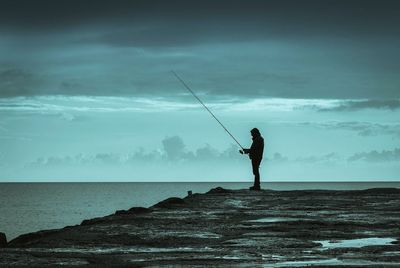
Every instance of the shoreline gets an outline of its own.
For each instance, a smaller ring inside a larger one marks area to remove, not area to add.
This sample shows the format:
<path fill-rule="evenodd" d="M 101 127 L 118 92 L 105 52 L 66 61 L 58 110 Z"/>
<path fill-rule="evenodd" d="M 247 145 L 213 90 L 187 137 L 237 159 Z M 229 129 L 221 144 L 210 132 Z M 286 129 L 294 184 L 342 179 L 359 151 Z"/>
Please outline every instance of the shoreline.
<path fill-rule="evenodd" d="M 395 212 L 400 211 L 400 188 L 375 188 L 364 190 L 290 190 L 284 191 L 264 190 L 260 191 L 238 190 L 230 190 L 218 187 L 203 194 L 192 194 L 184 198 L 172 197 L 164 200 L 148 208 L 136 207 L 126 210 L 119 210 L 107 216 L 84 220 L 81 224 L 57 229 L 41 231 L 22 235 L 8 242 L 6 247 L 1 249 L 0 265 L 10 265 L 10 258 L 18 258 L 27 262 L 32 266 L 57 265 L 55 257 L 63 259 L 68 265 L 89 266 L 104 260 L 107 265 L 179 265 L 184 264 L 209 265 L 234 265 L 242 263 L 273 265 L 281 265 L 278 263 L 307 261 L 304 255 L 309 255 L 308 261 L 320 260 L 336 265 L 351 264 L 351 261 L 365 265 L 400 265 L 400 234 L 400 215 Z M 349 251 L 348 245 L 344 247 L 336 245 L 341 242 L 346 243 L 367 243 L 362 247 L 349 247 L 356 257 L 349 258 L 345 253 Z M 282 256 L 276 261 L 272 256 Z"/>

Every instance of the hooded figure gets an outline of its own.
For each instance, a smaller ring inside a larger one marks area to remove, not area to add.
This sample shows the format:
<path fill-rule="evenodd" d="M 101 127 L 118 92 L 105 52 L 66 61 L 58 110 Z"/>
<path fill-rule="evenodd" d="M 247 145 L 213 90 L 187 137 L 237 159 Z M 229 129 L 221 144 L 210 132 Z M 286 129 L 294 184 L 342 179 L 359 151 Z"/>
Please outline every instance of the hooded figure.
<path fill-rule="evenodd" d="M 262 160 L 264 147 L 264 140 L 259 131 L 257 128 L 253 128 L 250 132 L 251 132 L 253 142 L 252 143 L 251 147 L 249 149 L 245 149 L 238 151 L 242 154 L 249 154 L 249 158 L 251 159 L 253 172 L 254 176 L 254 186 L 249 188 L 251 189 L 249 190 L 260 190 L 260 180 L 259 167 Z"/>

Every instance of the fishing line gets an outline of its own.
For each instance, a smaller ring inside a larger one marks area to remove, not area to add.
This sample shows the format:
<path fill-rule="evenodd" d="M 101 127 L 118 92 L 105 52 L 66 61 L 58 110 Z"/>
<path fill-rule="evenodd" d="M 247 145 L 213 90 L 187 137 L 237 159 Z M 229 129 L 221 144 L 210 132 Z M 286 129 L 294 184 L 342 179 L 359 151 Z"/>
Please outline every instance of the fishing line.
<path fill-rule="evenodd" d="M 212 116 L 221 126 L 231 137 L 239 146 L 243 151 L 243 148 L 239 142 L 237 140 L 229 131 L 221 122 L 212 112 L 202 101 L 193 91 L 174 71 L 171 71 L 175 76 L 190 93 L 199 101 L 202 105 Z"/>

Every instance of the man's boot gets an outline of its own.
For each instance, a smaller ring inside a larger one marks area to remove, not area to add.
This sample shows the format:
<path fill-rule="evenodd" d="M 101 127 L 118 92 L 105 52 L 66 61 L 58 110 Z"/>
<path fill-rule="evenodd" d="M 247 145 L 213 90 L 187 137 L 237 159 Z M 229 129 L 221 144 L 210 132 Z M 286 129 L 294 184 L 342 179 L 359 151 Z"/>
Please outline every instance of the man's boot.
<path fill-rule="evenodd" d="M 260 191 L 261 189 L 259 185 L 257 186 L 255 185 L 251 187 L 250 186 L 249 190 Z"/>

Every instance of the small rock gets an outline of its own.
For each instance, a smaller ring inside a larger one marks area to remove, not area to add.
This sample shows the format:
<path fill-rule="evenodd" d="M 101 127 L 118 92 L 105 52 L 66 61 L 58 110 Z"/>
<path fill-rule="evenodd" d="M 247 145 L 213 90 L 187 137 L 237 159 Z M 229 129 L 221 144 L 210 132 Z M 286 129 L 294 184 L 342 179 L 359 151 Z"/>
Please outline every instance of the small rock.
<path fill-rule="evenodd" d="M 171 197 L 171 198 L 166 199 L 160 202 L 155 205 L 154 206 L 154 207 L 161 208 L 167 208 L 182 205 L 186 203 L 182 198 L 175 197 Z"/>
<path fill-rule="evenodd" d="M 117 210 L 115 213 L 115 215 L 123 215 L 128 214 L 128 211 L 124 210 Z"/>
<path fill-rule="evenodd" d="M 6 247 L 7 246 L 7 242 L 6 235 L 4 233 L 0 232 L 0 248 Z"/>
<path fill-rule="evenodd" d="M 215 188 L 214 188 L 207 192 L 207 194 L 213 194 L 226 193 L 230 193 L 233 191 L 226 189 L 225 189 L 221 187 L 217 187 Z"/>

